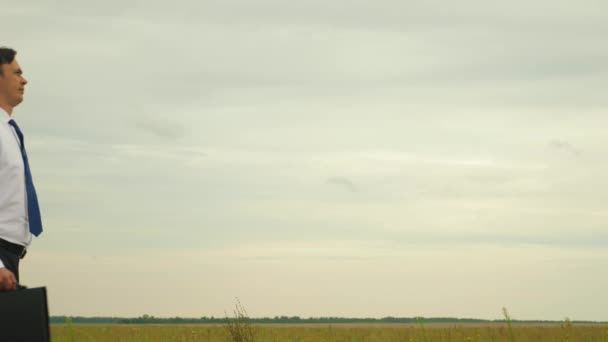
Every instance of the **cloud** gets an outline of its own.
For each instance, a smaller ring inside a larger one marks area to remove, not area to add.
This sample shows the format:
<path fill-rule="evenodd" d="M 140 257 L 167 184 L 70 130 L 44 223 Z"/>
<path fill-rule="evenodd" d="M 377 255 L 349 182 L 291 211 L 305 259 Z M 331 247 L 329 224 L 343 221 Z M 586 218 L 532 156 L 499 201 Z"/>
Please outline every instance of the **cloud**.
<path fill-rule="evenodd" d="M 142 131 L 153 135 L 163 139 L 172 140 L 176 140 L 183 136 L 185 130 L 183 126 L 175 122 L 165 119 L 152 119 L 148 118 L 144 119 L 143 118 L 138 120 L 135 124 L 136 128 Z"/>
<path fill-rule="evenodd" d="M 551 148 L 555 150 L 564 152 L 572 155 L 578 157 L 582 155 L 583 151 L 570 143 L 564 140 L 554 140 L 549 143 L 550 148 Z"/>
<path fill-rule="evenodd" d="M 332 177 L 327 180 L 327 183 L 330 184 L 336 185 L 344 188 L 351 192 L 357 192 L 357 187 L 354 182 L 346 178 L 338 177 Z"/>

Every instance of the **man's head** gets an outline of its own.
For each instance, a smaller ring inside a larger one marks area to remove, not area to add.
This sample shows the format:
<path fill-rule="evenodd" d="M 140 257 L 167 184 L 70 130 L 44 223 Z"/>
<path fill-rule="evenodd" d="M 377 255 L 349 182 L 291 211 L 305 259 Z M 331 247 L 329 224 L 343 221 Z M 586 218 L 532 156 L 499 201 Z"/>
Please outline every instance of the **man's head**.
<path fill-rule="evenodd" d="M 15 57 L 16 55 L 16 51 L 12 49 L 4 47 L 0 47 L 0 108 L 2 108 L 10 114 L 12 114 L 12 109 L 23 101 L 24 88 L 28 81 L 23 77 L 23 73 Z"/>

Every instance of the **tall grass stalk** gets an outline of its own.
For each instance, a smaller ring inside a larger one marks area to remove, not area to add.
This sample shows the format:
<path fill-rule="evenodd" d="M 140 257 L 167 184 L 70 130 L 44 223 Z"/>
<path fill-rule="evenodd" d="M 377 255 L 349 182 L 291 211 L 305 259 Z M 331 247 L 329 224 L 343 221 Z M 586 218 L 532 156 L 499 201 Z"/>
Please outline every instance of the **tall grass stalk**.
<path fill-rule="evenodd" d="M 76 342 L 76 339 L 73 325 L 71 317 L 66 317 L 66 324 L 67 330 L 68 328 L 70 342 Z"/>
<path fill-rule="evenodd" d="M 237 297 L 236 299 L 237 302 L 233 311 L 234 317 L 232 318 L 226 316 L 226 323 L 225 327 L 228 335 L 229 341 L 234 342 L 255 342 L 256 338 L 253 327 L 251 326 L 249 317 L 246 310 Z"/>
<path fill-rule="evenodd" d="M 422 331 L 422 341 L 424 342 L 428 342 L 428 339 L 424 324 L 423 319 L 422 317 L 418 317 L 417 320 L 419 324 Z"/>
<path fill-rule="evenodd" d="M 511 342 L 514 342 L 515 340 L 513 331 L 512 326 L 511 319 L 507 310 L 504 306 L 503 309 L 503 315 L 504 315 L 508 326 L 509 334 Z"/>
<path fill-rule="evenodd" d="M 566 342 L 570 341 L 571 336 L 572 332 L 572 323 L 571 321 L 567 316 L 564 321 L 564 324 L 562 324 L 562 330 L 564 331 L 564 335 L 566 335 L 562 337 L 562 341 Z"/>

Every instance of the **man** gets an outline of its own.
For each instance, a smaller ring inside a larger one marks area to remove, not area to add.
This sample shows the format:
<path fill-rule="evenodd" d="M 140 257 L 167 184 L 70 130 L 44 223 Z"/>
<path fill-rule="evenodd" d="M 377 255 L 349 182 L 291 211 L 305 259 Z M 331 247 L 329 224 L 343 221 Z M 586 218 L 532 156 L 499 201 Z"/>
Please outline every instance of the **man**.
<path fill-rule="evenodd" d="M 25 256 L 25 252 L 32 239 L 32 235 L 38 236 L 42 231 L 42 226 L 36 193 L 33 183 L 22 132 L 12 116 L 14 108 L 23 101 L 24 89 L 27 82 L 15 57 L 17 51 L 4 47 L 0 47 L 0 291 L 13 290 L 20 288 L 19 281 L 19 260 Z"/>

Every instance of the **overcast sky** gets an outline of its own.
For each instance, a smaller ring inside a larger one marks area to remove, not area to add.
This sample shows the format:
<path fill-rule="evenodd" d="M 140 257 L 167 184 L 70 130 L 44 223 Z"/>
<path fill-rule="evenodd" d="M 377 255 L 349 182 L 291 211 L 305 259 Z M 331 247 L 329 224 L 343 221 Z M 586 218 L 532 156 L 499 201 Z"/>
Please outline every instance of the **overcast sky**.
<path fill-rule="evenodd" d="M 45 231 L 32 245 L 22 264 L 22 281 L 29 286 L 48 286 L 51 315 L 122 316 L 221 316 L 232 310 L 237 296 L 253 317 L 282 315 L 374 317 L 446 316 L 500 319 L 505 306 L 516 319 L 574 319 L 607 320 L 608 247 L 608 95 L 608 4 L 604 1 L 477 1 L 341 0 L 95 1 L 58 0 L 53 2 L 13 2 L 0 12 L 0 45 L 14 47 L 27 79 L 26 98 L 13 115 L 23 129 L 42 208 Z"/>

